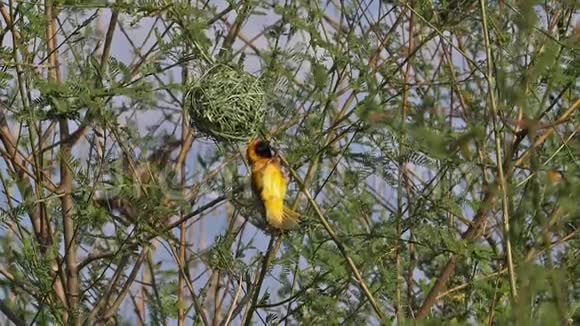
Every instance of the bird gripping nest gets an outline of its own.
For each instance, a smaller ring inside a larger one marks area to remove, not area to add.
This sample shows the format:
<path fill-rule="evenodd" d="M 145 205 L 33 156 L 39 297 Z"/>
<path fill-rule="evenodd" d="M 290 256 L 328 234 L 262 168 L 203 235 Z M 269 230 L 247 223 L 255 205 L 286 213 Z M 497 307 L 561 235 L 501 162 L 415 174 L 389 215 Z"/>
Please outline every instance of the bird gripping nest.
<path fill-rule="evenodd" d="M 217 64 L 205 72 L 191 87 L 186 96 L 186 108 L 190 114 L 192 126 L 211 138 L 219 141 L 234 142 L 247 140 L 258 135 L 263 126 L 266 114 L 266 98 L 263 86 L 260 80 L 246 72 L 224 64 Z"/>

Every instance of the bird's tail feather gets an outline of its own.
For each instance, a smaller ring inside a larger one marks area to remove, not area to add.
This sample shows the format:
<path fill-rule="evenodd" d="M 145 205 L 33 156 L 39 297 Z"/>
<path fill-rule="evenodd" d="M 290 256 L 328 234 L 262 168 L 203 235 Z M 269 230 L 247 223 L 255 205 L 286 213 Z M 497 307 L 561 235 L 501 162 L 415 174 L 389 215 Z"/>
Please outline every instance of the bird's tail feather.
<path fill-rule="evenodd" d="M 297 226 L 297 225 L 300 221 L 300 215 L 296 212 L 290 208 L 286 206 L 284 206 L 283 213 L 283 229 L 291 229 Z"/>

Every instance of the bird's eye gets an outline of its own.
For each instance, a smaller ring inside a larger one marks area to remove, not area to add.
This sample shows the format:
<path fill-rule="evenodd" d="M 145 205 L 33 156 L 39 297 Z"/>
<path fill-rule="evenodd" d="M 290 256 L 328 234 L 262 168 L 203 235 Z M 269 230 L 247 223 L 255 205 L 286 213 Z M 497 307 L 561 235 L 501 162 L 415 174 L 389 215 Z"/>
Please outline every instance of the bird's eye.
<path fill-rule="evenodd" d="M 273 157 L 272 150 L 268 143 L 263 141 L 262 141 L 258 143 L 256 147 L 256 153 L 260 156 L 266 158 L 271 158 Z"/>

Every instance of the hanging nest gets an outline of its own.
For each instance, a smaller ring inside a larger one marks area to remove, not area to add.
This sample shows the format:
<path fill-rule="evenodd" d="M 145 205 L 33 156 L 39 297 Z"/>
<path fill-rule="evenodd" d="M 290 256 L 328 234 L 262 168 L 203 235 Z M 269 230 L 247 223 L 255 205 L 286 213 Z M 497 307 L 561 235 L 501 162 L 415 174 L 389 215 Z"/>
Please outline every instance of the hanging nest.
<path fill-rule="evenodd" d="M 246 72 L 227 65 L 219 64 L 212 67 L 193 84 L 186 97 L 186 108 L 190 114 L 192 127 L 197 129 L 209 137 L 221 141 L 231 142 L 247 140 L 258 135 L 263 126 L 266 114 L 266 99 L 262 83 L 255 77 Z"/>

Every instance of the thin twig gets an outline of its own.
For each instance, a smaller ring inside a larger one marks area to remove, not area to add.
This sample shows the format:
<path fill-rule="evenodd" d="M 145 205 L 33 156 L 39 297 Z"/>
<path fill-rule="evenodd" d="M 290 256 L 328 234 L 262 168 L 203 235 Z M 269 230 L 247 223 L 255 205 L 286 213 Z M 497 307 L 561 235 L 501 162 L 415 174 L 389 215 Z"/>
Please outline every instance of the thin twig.
<path fill-rule="evenodd" d="M 405 150 L 406 136 L 407 136 L 406 123 L 408 111 L 409 80 L 411 66 L 411 62 L 410 58 L 413 51 L 414 41 L 414 12 L 410 11 L 408 36 L 409 38 L 407 52 L 409 58 L 405 65 L 402 100 L 401 131 L 401 138 L 399 142 L 399 148 L 397 160 L 398 164 L 397 193 L 397 203 L 396 226 L 397 238 L 401 238 L 403 234 L 402 230 L 403 216 L 403 185 L 406 174 Z M 402 307 L 402 303 L 401 290 L 403 277 L 402 273 L 401 251 L 404 244 L 403 241 L 399 240 L 396 246 L 396 255 L 395 259 L 396 265 L 396 296 L 395 301 L 397 323 L 401 323 L 404 317 L 404 311 Z M 406 198 L 409 199 L 409 194 L 407 191 Z"/>
<path fill-rule="evenodd" d="M 182 122 L 181 126 L 182 134 L 182 146 L 175 169 L 180 176 L 181 182 L 182 193 L 185 197 L 186 187 L 186 171 L 184 163 L 192 143 L 192 132 L 188 126 L 188 117 L 184 109 L 182 112 Z M 178 279 L 178 325 L 181 326 L 185 325 L 186 314 L 185 313 L 184 285 L 183 274 L 180 272 Z M 186 257 L 186 237 L 187 229 L 186 224 L 184 221 L 180 226 L 179 258 L 181 266 L 185 266 L 187 260 Z M 182 66 L 182 82 L 184 85 L 188 83 L 189 77 L 189 73 L 187 65 Z M 180 209 L 180 216 L 183 217 L 184 213 L 183 209 Z"/>
<path fill-rule="evenodd" d="M 252 320 L 253 314 L 257 306 L 257 300 L 258 300 L 262 284 L 269 267 L 271 259 L 276 255 L 279 246 L 281 242 L 281 236 L 272 235 L 268 247 L 267 252 L 262 261 L 260 273 L 256 281 L 251 290 L 253 294 L 248 311 L 245 318 L 244 326 L 249 326 Z"/>
<path fill-rule="evenodd" d="M 488 86 L 488 96 L 489 96 L 495 144 L 496 162 L 503 162 L 502 153 L 501 135 L 497 121 L 498 111 L 495 95 L 495 86 L 494 67 L 492 59 L 491 47 L 489 37 L 489 32 L 487 24 L 486 7 L 484 0 L 479 0 L 480 8 L 482 17 L 484 40 L 486 52 L 487 72 L 485 75 Z M 506 186 L 507 188 L 506 180 L 502 164 L 497 164 L 499 183 L 499 187 L 502 197 L 502 204 L 503 222 L 506 257 L 510 284 L 510 291 L 513 303 L 517 295 L 516 279 L 512 255 L 510 229 L 508 200 Z"/>
<path fill-rule="evenodd" d="M 72 157 L 72 144 L 68 143 L 62 143 L 60 157 L 60 190 L 64 195 L 60 197 L 62 208 L 65 255 L 66 277 L 66 291 L 69 313 L 69 318 L 68 323 L 72 325 L 80 325 L 81 323 L 79 316 L 80 286 L 77 265 L 77 237 L 74 216 L 74 206 L 72 197 L 73 189 L 73 172 L 69 163 Z M 61 78 L 59 66 L 59 48 L 57 45 L 56 19 L 57 15 L 56 8 L 50 4 L 45 6 L 45 14 L 48 21 L 47 29 L 48 55 L 49 65 L 54 68 L 49 69 L 48 80 L 54 83 L 61 83 Z M 69 128 L 67 119 L 63 118 L 59 120 L 61 141 L 69 137 Z"/>
<path fill-rule="evenodd" d="M 366 284 L 364 279 L 352 259 L 347 252 L 346 248 L 342 242 L 338 239 L 337 235 L 320 209 L 318 205 L 314 200 L 307 189 L 305 189 L 305 185 L 294 169 L 293 169 L 282 155 L 278 156 L 287 167 L 293 178 L 299 186 L 301 191 L 304 193 L 307 198 L 309 203 L 313 208 L 319 220 L 345 259 L 359 286 L 367 299 L 370 303 L 377 316 L 381 322 L 386 322 L 386 317 L 380 308 Z"/>
<path fill-rule="evenodd" d="M 241 276 L 240 275 L 240 279 L 238 281 L 238 286 L 232 300 L 232 303 L 228 311 L 227 316 L 223 323 L 223 325 L 228 326 L 230 323 L 237 301 L 242 289 L 242 284 L 243 280 Z"/>
<path fill-rule="evenodd" d="M 134 265 L 133 268 L 125 281 L 121 290 L 119 294 L 116 299 L 111 306 L 102 316 L 101 320 L 106 321 L 113 317 L 116 313 L 120 306 L 123 302 L 129 290 L 137 276 L 142 264 L 147 256 L 150 249 L 148 246 L 143 248 L 141 253 Z"/>

